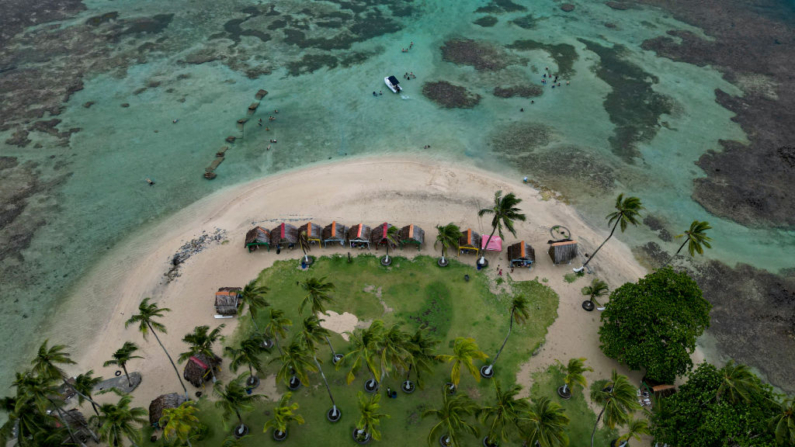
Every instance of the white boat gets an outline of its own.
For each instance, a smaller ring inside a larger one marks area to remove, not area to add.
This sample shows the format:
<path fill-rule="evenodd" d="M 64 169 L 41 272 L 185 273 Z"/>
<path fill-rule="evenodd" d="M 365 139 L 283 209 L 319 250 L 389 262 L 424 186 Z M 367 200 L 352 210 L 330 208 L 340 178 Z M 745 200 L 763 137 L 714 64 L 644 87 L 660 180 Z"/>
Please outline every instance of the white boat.
<path fill-rule="evenodd" d="M 402 89 L 399 84 L 399 81 L 393 76 L 389 76 L 385 78 L 384 79 L 385 83 L 390 90 L 394 93 L 398 93 L 402 91 Z"/>

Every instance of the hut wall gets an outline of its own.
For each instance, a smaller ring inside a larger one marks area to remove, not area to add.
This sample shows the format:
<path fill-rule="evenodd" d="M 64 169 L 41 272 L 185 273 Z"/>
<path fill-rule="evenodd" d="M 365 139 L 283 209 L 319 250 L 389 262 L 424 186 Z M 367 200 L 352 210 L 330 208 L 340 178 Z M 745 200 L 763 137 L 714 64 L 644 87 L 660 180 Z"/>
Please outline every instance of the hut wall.
<path fill-rule="evenodd" d="M 567 242 L 555 243 L 551 245 L 548 252 L 554 264 L 570 264 L 572 260 L 578 256 L 578 244 L 573 240 L 572 242 Z"/>

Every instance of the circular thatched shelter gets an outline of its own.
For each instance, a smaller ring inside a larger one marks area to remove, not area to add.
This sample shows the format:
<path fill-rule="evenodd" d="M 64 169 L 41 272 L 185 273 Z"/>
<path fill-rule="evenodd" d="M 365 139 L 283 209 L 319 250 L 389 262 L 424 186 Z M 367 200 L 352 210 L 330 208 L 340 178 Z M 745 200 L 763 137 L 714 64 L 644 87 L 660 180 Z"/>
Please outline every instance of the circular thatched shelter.
<path fill-rule="evenodd" d="M 323 229 L 322 236 L 324 246 L 327 246 L 328 243 L 338 243 L 344 246 L 346 239 L 349 228 L 345 226 L 334 221 Z"/>

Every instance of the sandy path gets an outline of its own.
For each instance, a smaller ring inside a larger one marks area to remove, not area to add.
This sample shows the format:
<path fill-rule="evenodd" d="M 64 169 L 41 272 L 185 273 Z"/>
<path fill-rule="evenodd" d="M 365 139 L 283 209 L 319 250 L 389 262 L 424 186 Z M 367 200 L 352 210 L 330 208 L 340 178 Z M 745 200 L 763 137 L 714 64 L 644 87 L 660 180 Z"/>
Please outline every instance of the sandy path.
<path fill-rule="evenodd" d="M 147 406 L 157 395 L 180 390 L 174 373 L 154 339 L 144 342 L 134 328 L 125 329 L 124 321 L 135 312 L 141 299 L 150 295 L 158 305 L 173 309 L 162 321 L 169 331 L 161 337 L 174 358 L 185 348 L 180 338 L 196 326 L 226 323 L 225 334 L 233 332 L 237 320 L 214 320 L 213 295 L 219 286 L 242 286 L 275 260 L 301 256 L 299 251 L 247 253 L 243 247 L 244 234 L 256 222 L 266 221 L 262 226 L 273 227 L 282 219 L 296 219 L 298 225 L 310 219 L 323 224 L 336 220 L 349 226 L 363 221 L 371 226 L 387 220 L 399 226 L 413 223 L 425 229 L 428 240 L 435 238 L 435 225 L 450 222 L 488 234 L 488 221 L 480 222 L 475 212 L 491 203 L 496 190 L 512 191 L 524 200 L 521 206 L 529 220 L 516 226 L 519 237 L 535 247 L 538 261 L 532 272 L 515 271 L 514 279 L 548 278 L 548 284 L 560 294 L 559 319 L 551 326 L 546 345 L 519 373 L 519 380 L 527 385 L 530 371 L 543 368 L 557 358 L 564 361 L 573 356 L 585 356 L 596 371 L 588 375 L 589 379 L 607 377 L 616 363 L 604 357 L 598 349 L 598 312 L 588 313 L 580 309 L 580 290 L 590 278 L 568 284 L 562 281 L 570 266 L 554 266 L 546 254 L 549 226 L 564 224 L 584 246 L 582 252 L 592 250 L 607 234 L 606 228 L 593 229 L 570 207 L 555 201 L 542 201 L 536 190 L 520 182 L 501 178 L 492 173 L 433 160 L 386 158 L 365 158 L 333 164 L 326 164 L 270 177 L 221 191 L 196 203 L 161 222 L 150 225 L 125 240 L 94 269 L 59 312 L 60 317 L 49 335 L 56 341 L 69 344 L 83 370 L 94 369 L 99 375 L 110 377 L 115 369 L 101 367 L 104 360 L 127 339 L 138 343 L 146 360 L 132 361 L 128 369 L 142 372 L 144 382 L 134 393 L 135 405 Z M 617 237 L 604 247 L 593 264 L 599 276 L 613 288 L 646 273 L 636 261 L 628 248 Z M 203 231 L 212 232 L 217 227 L 228 231 L 229 244 L 216 245 L 190 258 L 182 268 L 182 277 L 165 285 L 163 274 L 177 248 Z M 348 252 L 341 247 L 315 250 L 315 255 Z M 505 266 L 504 256 L 490 255 L 492 264 Z M 433 254 L 433 243 L 426 243 L 420 254 Z M 230 373 L 224 369 L 219 378 L 227 379 Z M 464 262 L 474 263 L 474 257 L 463 257 Z M 401 254 L 410 255 L 418 252 L 409 249 Z"/>

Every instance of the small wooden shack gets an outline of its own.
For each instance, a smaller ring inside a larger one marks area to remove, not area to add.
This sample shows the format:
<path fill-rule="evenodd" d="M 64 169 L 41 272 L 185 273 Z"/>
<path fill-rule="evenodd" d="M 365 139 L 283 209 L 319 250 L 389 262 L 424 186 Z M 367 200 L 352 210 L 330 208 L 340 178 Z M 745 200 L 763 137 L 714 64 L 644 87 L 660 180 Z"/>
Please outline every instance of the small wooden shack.
<path fill-rule="evenodd" d="M 422 245 L 424 242 L 424 230 L 418 226 L 412 225 L 408 225 L 399 230 L 398 234 L 398 238 L 401 245 L 402 246 L 409 244 L 415 244 L 420 251 Z"/>
<path fill-rule="evenodd" d="M 510 267 L 527 268 L 531 268 L 535 261 L 535 253 L 533 247 L 528 244 L 524 241 L 508 246 L 507 253 Z"/>
<path fill-rule="evenodd" d="M 379 246 L 388 244 L 387 238 L 387 234 L 390 228 L 394 228 L 391 224 L 384 222 L 374 228 L 371 232 L 371 241 L 377 250 Z M 389 248 L 395 248 L 394 245 Z"/>
<path fill-rule="evenodd" d="M 211 380 L 210 367 L 215 371 L 221 363 L 221 358 L 216 356 L 212 359 L 200 354 L 199 355 L 191 356 L 186 363 L 183 374 L 183 377 L 197 388 L 202 386 L 204 382 Z"/>
<path fill-rule="evenodd" d="M 567 241 L 555 242 L 551 244 L 548 252 L 554 264 L 572 264 L 570 262 L 578 256 L 578 245 L 576 241 Z"/>
<path fill-rule="evenodd" d="M 239 287 L 222 287 L 215 293 L 215 308 L 217 314 L 226 316 L 231 315 L 237 315 L 239 304 L 240 306 L 240 294 L 242 289 Z"/>
<path fill-rule="evenodd" d="M 462 232 L 462 236 L 459 240 L 459 244 L 458 249 L 460 254 L 478 254 L 481 244 L 481 236 L 475 232 L 471 229 L 467 229 L 466 231 Z"/>
<path fill-rule="evenodd" d="M 149 419 L 151 427 L 159 428 L 159 421 L 163 414 L 163 410 L 176 408 L 186 401 L 185 397 L 183 395 L 176 393 L 172 393 L 168 394 L 165 394 L 158 397 L 150 403 L 149 410 Z"/>
<path fill-rule="evenodd" d="M 366 247 L 369 251 L 370 244 L 371 228 L 361 223 L 351 227 L 348 231 L 348 238 L 351 248 L 364 248 Z"/>
<path fill-rule="evenodd" d="M 76 439 L 83 443 L 88 443 L 91 439 L 91 434 L 87 420 L 83 414 L 77 409 L 74 409 L 65 411 L 61 414 L 54 411 L 53 414 L 57 415 L 59 420 L 68 423 Z M 67 438 L 62 445 L 73 445 L 70 438 Z"/>
<path fill-rule="evenodd" d="M 310 244 L 314 244 L 315 243 L 320 244 L 322 240 L 322 232 L 323 230 L 321 226 L 317 224 L 310 221 L 304 225 L 298 228 L 299 234 L 305 231 L 307 239 Z"/>
<path fill-rule="evenodd" d="M 298 240 L 298 229 L 291 224 L 283 223 L 271 230 L 270 234 L 271 238 L 271 246 L 278 247 L 285 247 L 290 248 L 294 247 Z"/>
<path fill-rule="evenodd" d="M 270 246 L 270 231 L 262 227 L 258 226 L 247 232 L 245 240 L 245 246 L 250 252 L 254 251 L 263 246 L 267 248 L 269 252 Z"/>
<path fill-rule="evenodd" d="M 324 247 L 330 242 L 333 243 L 338 243 L 343 246 L 346 240 L 346 236 L 349 228 L 334 221 L 323 229 L 322 236 Z"/>

